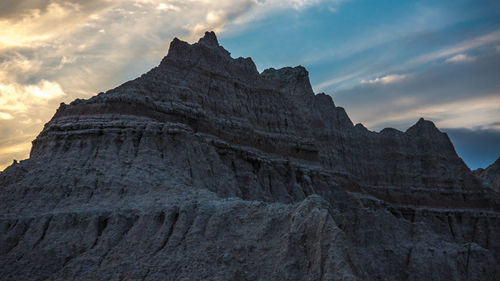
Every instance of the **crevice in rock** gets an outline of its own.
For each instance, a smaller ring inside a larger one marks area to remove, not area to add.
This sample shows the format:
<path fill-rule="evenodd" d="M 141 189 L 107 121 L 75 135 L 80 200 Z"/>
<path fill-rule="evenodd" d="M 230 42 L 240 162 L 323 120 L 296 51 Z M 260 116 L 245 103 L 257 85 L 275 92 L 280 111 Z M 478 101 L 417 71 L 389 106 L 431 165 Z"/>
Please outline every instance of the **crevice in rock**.
<path fill-rule="evenodd" d="M 42 234 L 38 240 L 37 240 L 33 246 L 34 249 L 45 237 L 51 221 L 52 220 L 52 216 L 49 216 L 46 220 L 44 224 Z"/>
<path fill-rule="evenodd" d="M 453 240 L 457 239 L 456 238 L 455 232 L 454 232 L 453 228 L 453 224 L 452 220 L 451 215 L 448 215 L 447 220 L 449 229 L 451 234 L 452 234 Z"/>
<path fill-rule="evenodd" d="M 107 226 L 108 224 L 109 219 L 110 218 L 106 217 L 99 216 L 97 220 L 97 230 L 95 240 L 91 248 L 92 249 L 96 246 L 103 232 Z"/>
<path fill-rule="evenodd" d="M 7 250 L 7 254 L 8 254 L 19 245 L 20 241 L 24 238 L 24 236 L 28 230 L 29 229 L 30 221 L 26 222 L 22 222 L 22 226 L 23 228 L 21 232 L 16 238 L 17 238 L 16 241 L 12 247 L 11 247 Z M 16 220 L 16 226 L 18 223 L 19 219 Z"/>
<path fill-rule="evenodd" d="M 174 211 L 173 215 L 170 216 L 171 223 L 168 231 L 162 243 L 158 249 L 151 255 L 154 256 L 156 255 L 165 248 L 169 241 L 172 234 L 174 230 L 179 217 L 179 211 L 178 209 Z"/>

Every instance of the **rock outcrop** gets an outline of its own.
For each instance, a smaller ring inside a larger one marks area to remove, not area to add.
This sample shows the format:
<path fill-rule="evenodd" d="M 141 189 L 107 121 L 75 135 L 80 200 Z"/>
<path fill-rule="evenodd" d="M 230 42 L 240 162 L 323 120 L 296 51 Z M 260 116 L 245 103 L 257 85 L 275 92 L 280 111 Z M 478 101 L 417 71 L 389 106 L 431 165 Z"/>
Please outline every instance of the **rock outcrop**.
<path fill-rule="evenodd" d="M 490 188 L 498 192 L 500 192 L 500 156 L 494 163 L 490 165 L 485 169 L 480 168 L 473 171 L 474 175 L 475 175 L 482 181 L 485 186 Z"/>
<path fill-rule="evenodd" d="M 157 67 L 136 79 L 86 100 L 77 100 L 68 105 L 62 104 L 33 143 L 29 159 L 13 164 L 0 174 L 0 279 L 6 280 L 299 280 L 493 280 L 500 275 L 500 196 L 484 187 L 457 155 L 447 135 L 439 131 L 432 122 L 421 119 L 405 132 L 387 128 L 378 133 L 369 131 L 360 124 L 354 126 L 343 108 L 336 106 L 329 95 L 313 93 L 306 68 L 268 69 L 259 74 L 251 58 L 234 58 L 218 43 L 215 33 L 208 33 L 193 45 L 173 39 L 168 54 Z"/>

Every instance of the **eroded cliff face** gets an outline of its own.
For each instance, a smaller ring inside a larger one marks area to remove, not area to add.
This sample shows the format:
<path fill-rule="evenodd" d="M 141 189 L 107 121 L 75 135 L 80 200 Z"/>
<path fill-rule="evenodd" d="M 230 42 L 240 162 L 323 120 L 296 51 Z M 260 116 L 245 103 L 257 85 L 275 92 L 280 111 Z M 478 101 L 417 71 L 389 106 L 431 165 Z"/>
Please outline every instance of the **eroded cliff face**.
<path fill-rule="evenodd" d="M 500 247 L 500 200 L 497 193 L 485 189 L 457 155 L 447 135 L 439 131 L 432 122 L 421 119 L 405 132 L 389 129 L 376 133 L 351 122 L 343 108 L 336 106 L 329 95 L 313 93 L 306 68 L 301 67 L 265 70 L 260 74 L 250 58 L 233 59 L 218 43 L 214 33 L 207 34 L 194 45 L 174 39 L 167 55 L 158 66 L 139 78 L 87 100 L 77 100 L 68 105 L 63 104 L 33 143 L 30 158 L 13 165 L 0 174 L 1 217 L 0 278 L 5 280 L 66 279 L 228 280 L 493 280 L 499 275 Z"/>

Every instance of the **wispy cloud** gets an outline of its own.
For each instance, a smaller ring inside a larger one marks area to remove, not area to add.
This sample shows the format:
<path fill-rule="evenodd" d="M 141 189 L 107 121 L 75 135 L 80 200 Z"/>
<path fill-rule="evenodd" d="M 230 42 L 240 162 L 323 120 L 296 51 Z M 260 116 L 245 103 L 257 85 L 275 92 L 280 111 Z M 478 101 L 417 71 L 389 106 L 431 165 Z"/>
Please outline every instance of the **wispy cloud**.
<path fill-rule="evenodd" d="M 62 98 L 65 94 L 58 83 L 45 80 L 41 80 L 38 84 L 33 84 L 23 85 L 14 83 L 8 84 L 4 84 L 0 82 L 0 92 L 2 95 L 0 101 L 0 107 L 3 111 L 16 116 L 20 113 L 24 113 L 28 111 L 31 106 L 38 106 L 42 105 L 47 101 L 56 98 Z"/>
<path fill-rule="evenodd" d="M 408 62 L 410 64 L 422 64 L 441 59 L 452 56 L 459 55 L 467 51 L 480 47 L 487 45 L 496 43 L 500 41 L 500 30 L 496 30 L 487 34 L 479 36 L 469 40 L 466 40 L 457 44 L 432 52 L 419 56 L 413 59 Z"/>
<path fill-rule="evenodd" d="M 500 87 L 498 83 L 498 73 L 500 73 L 500 55 L 495 50 L 490 48 L 488 52 L 477 56 L 466 63 L 443 63 L 433 64 L 421 70 L 408 74 L 402 79 L 386 79 L 386 82 L 398 81 L 393 83 L 383 83 L 385 76 L 369 80 L 352 88 L 338 90 L 334 94 L 334 99 L 336 103 L 346 108 L 354 122 L 360 122 L 373 129 L 380 129 L 386 126 L 395 126 L 401 129 L 406 128 L 421 116 L 435 121 L 440 127 L 455 128 L 475 128 L 480 125 L 486 128 L 494 129 L 491 124 L 500 121 Z"/>
<path fill-rule="evenodd" d="M 371 83 L 382 83 L 382 77 L 374 78 L 366 78 L 385 73 L 394 71 L 405 72 L 409 72 L 416 68 L 431 62 L 439 62 L 454 63 L 462 63 L 475 61 L 476 57 L 465 54 L 466 51 L 470 51 L 475 49 L 491 45 L 499 52 L 500 46 L 495 46 L 500 40 L 500 29 L 471 39 L 464 40 L 458 43 L 452 44 L 438 50 L 411 57 L 405 61 L 391 64 L 387 63 L 383 69 L 378 69 L 376 73 L 371 72 L 369 67 L 365 67 L 361 71 L 357 71 L 350 73 L 344 73 L 338 77 L 329 78 L 315 85 L 316 89 L 326 90 L 329 87 L 339 87 L 346 88 L 342 85 L 349 85 L 349 87 L 353 87 L 360 83 L 362 84 Z M 385 81 L 392 81 L 390 77 Z M 344 55 L 350 52 L 344 53 Z"/>
<path fill-rule="evenodd" d="M 473 98 L 469 99 L 441 103 L 421 106 L 414 102 L 411 107 L 403 112 L 400 111 L 381 115 L 365 122 L 365 126 L 379 129 L 388 124 L 410 124 L 420 117 L 436 121 L 437 127 L 446 128 L 486 128 L 485 120 L 496 120 L 500 111 L 500 92 L 497 96 L 493 95 L 488 97 Z M 407 125 L 399 129 L 405 129 Z"/>
<path fill-rule="evenodd" d="M 13 119 L 14 118 L 11 114 L 6 112 L 1 112 L 0 110 L 0 119 L 7 120 Z"/>
<path fill-rule="evenodd" d="M 413 6 L 412 12 L 407 14 L 396 15 L 376 23 L 369 25 L 364 25 L 355 31 L 357 32 L 348 38 L 336 43 L 339 45 L 328 45 L 314 52 L 304 54 L 301 59 L 301 63 L 308 64 L 331 60 L 340 60 L 357 55 L 366 51 L 401 39 L 407 40 L 409 36 L 436 30 L 453 24 L 462 20 L 450 15 L 447 11 L 440 9 L 418 4 Z M 325 44 L 325 42 L 318 42 L 318 44 Z"/>
<path fill-rule="evenodd" d="M 364 84 L 387 84 L 396 83 L 408 78 L 409 75 L 395 74 L 391 74 L 389 75 L 388 75 L 369 80 L 361 80 L 361 83 Z"/>
<path fill-rule="evenodd" d="M 172 4 L 160 3 L 159 3 L 157 7 L 158 10 L 171 11 L 179 11 L 180 9 L 179 7 Z"/>
<path fill-rule="evenodd" d="M 467 55 L 465 54 L 459 54 L 445 60 L 445 62 L 450 63 L 457 63 L 470 62 L 475 60 L 475 58 Z"/>
<path fill-rule="evenodd" d="M 342 83 L 342 82 L 350 80 L 360 76 L 362 72 L 355 72 L 357 73 L 352 73 L 345 75 L 337 77 L 332 78 L 315 85 L 313 87 L 316 92 L 319 92 L 330 86 Z"/>

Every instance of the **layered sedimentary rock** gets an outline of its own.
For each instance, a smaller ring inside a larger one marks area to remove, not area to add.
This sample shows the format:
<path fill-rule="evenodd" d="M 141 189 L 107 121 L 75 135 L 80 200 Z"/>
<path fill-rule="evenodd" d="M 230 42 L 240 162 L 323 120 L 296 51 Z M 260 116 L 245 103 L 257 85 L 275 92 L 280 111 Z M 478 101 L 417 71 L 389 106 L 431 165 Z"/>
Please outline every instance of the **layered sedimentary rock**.
<path fill-rule="evenodd" d="M 485 186 L 490 188 L 498 192 L 500 192 L 500 158 L 498 158 L 494 163 L 490 165 L 485 169 L 480 168 L 478 169 L 473 171 L 474 175 L 475 175 L 482 181 Z"/>
<path fill-rule="evenodd" d="M 447 135 L 439 131 L 432 122 L 421 119 L 405 132 L 387 128 L 378 133 L 352 123 L 343 108 L 335 106 L 330 96 L 312 91 L 307 72 L 303 67 L 271 69 L 259 73 L 250 58 L 233 58 L 217 41 L 214 33 L 208 33 L 192 46 L 175 38 L 160 65 L 138 78 L 90 99 L 63 104 L 34 141 L 29 159 L 14 164 L 0 174 L 0 269 L 0 280 L 66 280 L 72 278 L 82 280 L 369 280 L 493 280 L 499 275 L 500 247 L 500 200 L 498 194 L 484 187 L 457 155 Z"/>

